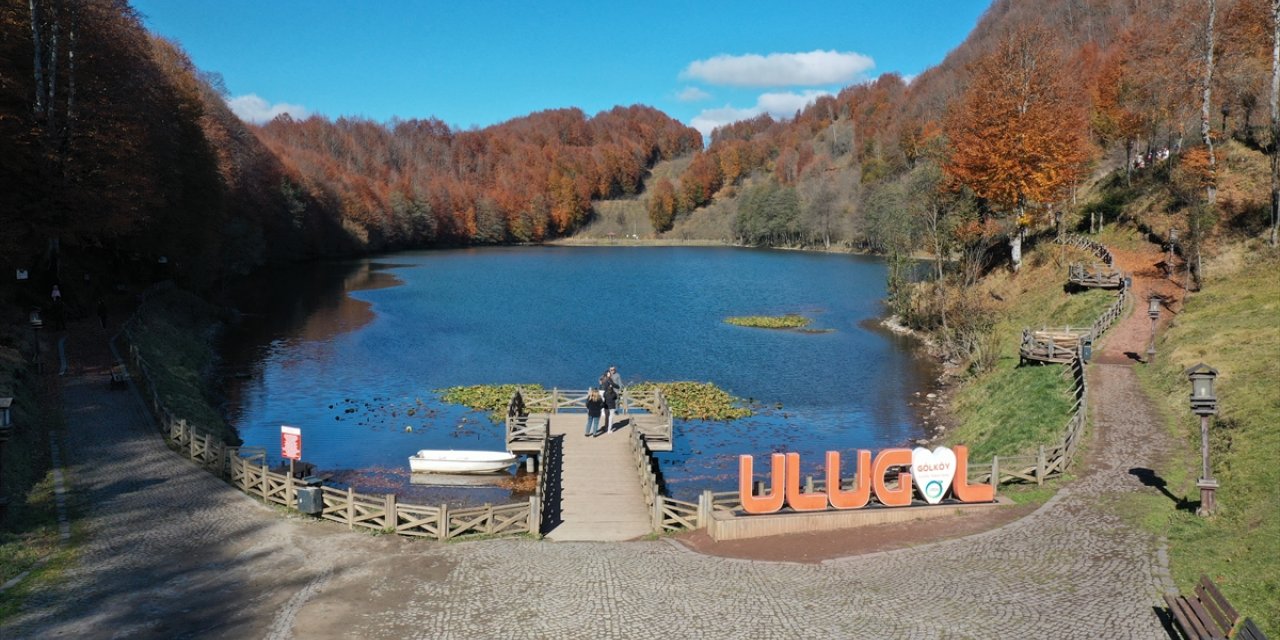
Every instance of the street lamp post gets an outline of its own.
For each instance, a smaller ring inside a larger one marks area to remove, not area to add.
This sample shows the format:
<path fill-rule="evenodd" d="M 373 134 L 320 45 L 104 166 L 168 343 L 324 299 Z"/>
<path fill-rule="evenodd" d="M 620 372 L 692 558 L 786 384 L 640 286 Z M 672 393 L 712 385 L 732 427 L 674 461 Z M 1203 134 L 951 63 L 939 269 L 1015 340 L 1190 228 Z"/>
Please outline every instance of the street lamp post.
<path fill-rule="evenodd" d="M 1214 381 L 1218 374 L 1217 370 L 1201 362 L 1186 371 L 1187 375 L 1192 384 L 1192 393 L 1190 397 L 1190 405 L 1192 412 L 1200 416 L 1201 424 L 1202 476 L 1197 483 L 1201 493 L 1201 500 L 1197 515 L 1210 516 L 1216 511 L 1215 492 L 1219 485 L 1212 477 L 1209 459 L 1209 416 L 1217 414 L 1218 404 L 1214 391 Z"/>
<path fill-rule="evenodd" d="M 1147 357 L 1147 364 L 1153 363 L 1156 355 L 1156 348 L 1155 344 L 1156 338 L 1156 329 L 1160 315 L 1160 308 L 1162 299 L 1159 295 L 1153 294 L 1148 299 L 1149 304 L 1148 315 L 1151 320 L 1150 342 L 1146 353 Z"/>
<path fill-rule="evenodd" d="M 1166 264 L 1168 265 L 1168 272 L 1172 280 L 1173 275 L 1173 256 L 1175 245 L 1178 239 L 1178 230 L 1172 226 L 1168 231 L 1167 254 Z"/>
<path fill-rule="evenodd" d="M 35 345 L 34 359 L 37 373 L 42 373 L 41 350 L 39 336 L 39 331 L 43 326 L 43 320 L 39 308 L 33 308 L 28 319 L 33 331 L 33 338 Z"/>
<path fill-rule="evenodd" d="M 3 469 L 4 449 L 12 431 L 12 397 L 2 397 L 0 401 L 0 522 L 4 521 L 7 511 L 8 499 L 3 487 Z"/>

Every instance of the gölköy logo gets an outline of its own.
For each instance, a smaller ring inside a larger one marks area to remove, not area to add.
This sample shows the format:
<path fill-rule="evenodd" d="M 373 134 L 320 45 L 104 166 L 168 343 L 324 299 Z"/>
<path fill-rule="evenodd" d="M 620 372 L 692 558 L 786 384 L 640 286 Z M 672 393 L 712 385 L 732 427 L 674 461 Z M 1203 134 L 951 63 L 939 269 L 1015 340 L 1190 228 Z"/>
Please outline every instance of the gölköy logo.
<path fill-rule="evenodd" d="M 956 455 L 950 448 L 940 446 L 931 451 L 922 447 L 916 447 L 912 452 L 911 476 L 924 499 L 930 504 L 938 504 L 943 498 L 952 484 L 956 469 Z"/>

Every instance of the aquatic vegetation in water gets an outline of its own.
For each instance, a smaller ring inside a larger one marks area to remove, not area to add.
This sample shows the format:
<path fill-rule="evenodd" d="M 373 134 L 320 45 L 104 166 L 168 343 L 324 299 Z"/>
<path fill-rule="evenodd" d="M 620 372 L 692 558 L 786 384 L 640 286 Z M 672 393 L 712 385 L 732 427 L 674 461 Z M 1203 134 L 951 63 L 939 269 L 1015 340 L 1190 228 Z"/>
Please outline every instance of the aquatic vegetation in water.
<path fill-rule="evenodd" d="M 490 418 L 497 422 L 504 418 L 509 403 L 518 387 L 530 391 L 542 391 L 541 385 L 535 384 L 490 384 L 483 385 L 457 386 L 436 390 L 441 396 L 442 401 L 453 404 L 459 404 L 475 410 L 489 412 Z"/>
<path fill-rule="evenodd" d="M 805 327 L 811 322 L 810 318 L 794 314 L 789 314 L 780 316 L 745 316 L 729 317 L 724 320 L 728 323 L 739 326 L 776 329 L 797 329 Z"/>
<path fill-rule="evenodd" d="M 753 415 L 752 411 L 741 398 L 735 397 L 710 382 L 677 381 L 679 382 L 643 382 L 628 386 L 628 391 L 640 395 L 655 387 L 661 389 L 675 418 L 691 420 L 730 420 L 747 417 Z"/>

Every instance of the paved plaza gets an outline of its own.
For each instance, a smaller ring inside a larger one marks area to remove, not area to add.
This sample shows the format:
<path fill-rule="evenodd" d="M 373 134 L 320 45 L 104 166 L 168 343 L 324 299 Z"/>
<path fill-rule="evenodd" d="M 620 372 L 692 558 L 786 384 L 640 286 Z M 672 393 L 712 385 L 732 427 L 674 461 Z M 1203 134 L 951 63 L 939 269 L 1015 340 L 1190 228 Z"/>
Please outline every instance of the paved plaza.
<path fill-rule="evenodd" d="M 1110 506 L 1124 493 L 1149 490 L 1130 469 L 1155 466 L 1168 445 L 1129 366 L 1093 365 L 1090 371 L 1094 432 L 1078 477 L 1035 513 L 996 530 L 928 545 L 806 565 L 736 560 L 698 555 L 666 540 L 614 543 L 559 542 L 512 539 L 447 544 L 349 531 L 339 525 L 292 516 L 245 496 L 167 449 L 134 392 L 109 391 L 103 373 L 89 370 L 64 382 L 67 431 L 62 437 L 85 552 L 61 585 L 39 589 L 24 611 L 0 630 L 3 638 L 507 638 L 1018 638 L 1167 638 L 1154 610 L 1169 582 L 1158 540 L 1114 515 Z"/>

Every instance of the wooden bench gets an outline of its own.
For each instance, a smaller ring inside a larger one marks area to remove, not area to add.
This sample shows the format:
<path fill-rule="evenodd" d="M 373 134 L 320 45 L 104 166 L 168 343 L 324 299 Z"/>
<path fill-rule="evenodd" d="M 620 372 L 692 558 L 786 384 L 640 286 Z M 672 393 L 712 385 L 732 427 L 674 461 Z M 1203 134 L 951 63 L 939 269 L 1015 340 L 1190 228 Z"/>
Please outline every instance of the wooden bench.
<path fill-rule="evenodd" d="M 127 387 L 129 376 L 127 369 L 124 365 L 116 365 L 110 368 L 110 386 L 113 388 L 123 388 Z"/>
<path fill-rule="evenodd" d="M 1267 640 L 1251 619 L 1245 619 L 1242 624 L 1240 616 L 1225 598 L 1214 583 L 1206 576 L 1202 575 L 1194 590 L 1195 594 L 1192 598 L 1165 594 L 1164 598 L 1175 621 L 1185 637 L 1190 640 L 1216 640 L 1220 639 L 1259 640 Z"/>

